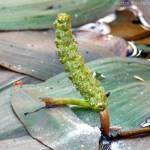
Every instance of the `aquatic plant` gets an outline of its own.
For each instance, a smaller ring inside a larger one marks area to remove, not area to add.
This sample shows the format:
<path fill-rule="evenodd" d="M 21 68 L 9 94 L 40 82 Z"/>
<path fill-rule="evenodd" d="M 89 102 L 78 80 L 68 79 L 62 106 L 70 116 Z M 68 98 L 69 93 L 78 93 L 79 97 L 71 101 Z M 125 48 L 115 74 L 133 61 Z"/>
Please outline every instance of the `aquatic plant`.
<path fill-rule="evenodd" d="M 69 79 L 71 80 L 73 84 L 80 93 L 84 98 L 85 99 L 84 101 L 85 103 L 89 103 L 89 107 L 93 109 L 98 109 L 103 110 L 106 108 L 107 102 L 107 97 L 104 90 L 100 85 L 100 81 L 96 79 L 93 75 L 92 71 L 86 66 L 84 60 L 81 55 L 77 52 L 77 44 L 73 36 L 71 28 L 71 18 L 68 14 L 64 13 L 60 13 L 57 17 L 54 24 L 56 31 L 56 35 L 55 42 L 57 49 L 57 53 L 59 57 L 60 62 L 64 65 L 64 69 L 68 74 Z M 81 106 L 83 101 L 82 99 L 81 103 L 77 103 L 75 104 Z"/>

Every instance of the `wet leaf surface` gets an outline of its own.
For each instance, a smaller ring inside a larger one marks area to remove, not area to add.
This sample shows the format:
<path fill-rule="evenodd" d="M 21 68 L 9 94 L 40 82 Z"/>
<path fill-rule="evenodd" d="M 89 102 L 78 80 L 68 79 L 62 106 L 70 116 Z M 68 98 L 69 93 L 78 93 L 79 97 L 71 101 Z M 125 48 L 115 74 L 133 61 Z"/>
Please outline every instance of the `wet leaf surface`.
<path fill-rule="evenodd" d="M 7 70 L 4 68 L 0 68 L 0 91 L 1 91 L 13 85 L 15 82 L 20 81 L 24 84 L 33 84 L 39 83 L 42 81 L 22 74 L 10 71 L 11 70 Z"/>
<path fill-rule="evenodd" d="M 21 80 L 25 78 L 25 75 L 24 75 L 17 73 L 12 72 L 3 68 L 0 68 L 0 90 L 1 90 L 5 88 L 6 88 L 11 85 L 16 81 Z"/>
<path fill-rule="evenodd" d="M 35 0 L 18 1 L 20 0 L 10 0 L 12 1 L 7 0 L 5 1 L 1 0 L 0 3 L 0 30 L 6 30 L 37 29 L 43 29 L 52 28 L 53 26 L 54 18 L 55 20 L 57 14 L 61 12 L 67 12 L 72 15 L 73 25 L 76 26 L 87 23 L 88 22 L 93 21 L 110 13 L 114 11 L 117 6 L 119 2 L 119 0 L 104 0 L 106 1 L 95 0 L 91 1 L 91 0 L 82 1 L 76 0 L 65 0 L 61 1 L 57 0 L 45 0 L 43 1 L 39 0 L 33 1 Z"/>
<path fill-rule="evenodd" d="M 94 71 L 99 71 L 107 77 L 102 80 L 102 84 L 107 91 L 111 92 L 108 102 L 109 103 L 108 108 L 110 115 L 111 122 L 111 126 L 115 126 L 122 127 L 122 130 L 126 130 L 139 127 L 141 122 L 142 122 L 148 117 L 150 112 L 149 109 L 150 105 L 149 100 L 150 95 L 149 90 L 150 92 L 150 86 L 149 82 L 150 78 L 150 65 L 149 61 L 144 60 L 140 59 L 107 59 L 103 60 L 97 60 L 90 63 L 87 65 Z M 35 85 L 31 86 L 27 86 L 22 89 L 28 95 L 21 96 L 21 98 L 18 97 L 17 94 L 20 94 L 22 90 L 18 91 L 18 93 L 14 93 L 15 97 L 19 99 L 26 99 L 26 101 L 30 101 L 32 98 L 37 104 L 43 105 L 38 101 L 39 97 L 48 97 L 46 96 L 55 97 L 80 97 L 79 93 L 72 86 L 70 82 L 67 78 L 66 74 L 62 73 L 62 74 L 56 76 L 52 78 L 46 82 L 36 86 Z M 90 110 L 86 110 L 78 108 L 72 108 L 73 112 L 82 120 L 89 125 L 94 127 L 99 126 L 99 122 L 98 115 L 96 112 Z M 122 144 L 115 142 L 112 145 L 112 147 L 118 146 L 118 150 L 123 145 L 128 145 L 130 142 L 130 148 L 134 142 L 139 142 L 138 138 L 135 141 L 130 140 L 123 140 Z M 20 117 L 21 121 L 25 124 L 26 129 L 31 133 L 29 134 L 34 134 L 36 130 L 36 123 L 34 124 L 34 128 L 31 129 L 26 123 L 28 119 L 23 119 Z M 142 139 L 142 143 L 149 145 L 148 138 L 140 138 L 140 142 Z M 29 102 L 29 107 L 26 109 L 31 111 L 36 109 L 38 107 L 33 107 Z M 61 108 L 54 108 L 56 109 L 51 108 L 48 112 L 51 114 L 54 110 L 59 112 Z M 143 82 L 134 77 L 135 75 L 143 79 Z M 70 111 L 70 109 L 65 107 L 65 112 Z M 73 113 L 72 112 L 65 115 L 67 116 Z M 18 106 L 13 109 L 21 107 L 22 106 Z M 43 113 L 41 110 L 37 113 Z M 21 109 L 18 113 L 22 113 Z M 12 103 L 15 101 L 12 99 Z"/>
<path fill-rule="evenodd" d="M 14 150 L 21 150 L 19 149 L 26 150 L 33 149 L 44 150 L 48 150 L 48 148 L 47 148 L 35 140 L 32 139 L 28 134 L 16 117 L 12 111 L 11 106 L 10 100 L 12 95 L 12 87 L 8 88 L 7 89 L 0 92 L 0 117 L 1 115 L 0 124 L 0 149 L 7 150 L 9 149 Z"/>
<path fill-rule="evenodd" d="M 0 65 L 14 71 L 26 74 L 27 75 L 34 77 L 41 80 L 45 80 L 63 71 L 63 66 L 61 65 L 60 64 L 56 55 L 55 47 L 54 42 L 54 32 L 50 30 L 51 31 L 43 31 L 39 32 L 35 31 L 33 32 L 29 31 L 21 32 L 5 32 L 0 34 Z M 125 57 L 126 55 L 127 47 L 127 43 L 123 39 L 116 37 L 112 37 L 111 39 L 106 37 L 100 38 L 99 40 L 88 38 L 87 37 L 87 41 L 85 41 L 79 40 L 85 35 L 81 33 L 80 36 L 76 36 L 77 40 L 77 41 L 81 41 L 78 44 L 79 50 L 78 50 L 80 54 L 84 57 L 86 62 L 97 59 L 98 58 L 111 57 L 118 56 Z M 118 44 L 119 41 L 122 44 Z"/>
<path fill-rule="evenodd" d="M 98 128 L 93 128 L 79 120 L 75 114 L 69 109 L 66 107 L 55 108 L 49 109 L 44 109 L 35 113 L 25 115 L 26 112 L 30 112 L 39 108 L 43 106 L 43 105 L 30 96 L 25 92 L 20 89 L 16 89 L 12 98 L 12 105 L 15 110 L 15 112 L 21 121 L 32 137 L 33 137 L 38 140 L 43 144 L 48 146 L 50 149 L 61 150 L 59 149 L 66 150 L 77 150 L 81 149 L 85 150 L 90 149 L 97 150 L 99 146 L 99 138 L 100 132 Z"/>
<path fill-rule="evenodd" d="M 121 140 L 112 142 L 111 147 L 112 150 L 149 150 L 150 144 L 149 142 L 150 138 L 150 137 L 144 137 L 142 138 L 136 138 Z"/>
<path fill-rule="evenodd" d="M 44 106 L 39 97 L 73 97 L 81 98 L 80 94 L 74 88 L 65 73 L 61 73 L 63 70 L 63 66 L 59 62 L 55 53 L 54 36 L 53 31 L 41 31 L 0 32 L 0 65 L 8 69 L 0 68 L 0 149 L 5 150 L 36 150 L 48 150 L 52 147 L 57 150 L 98 150 L 98 142 L 100 134 L 99 129 L 99 115 L 94 111 L 86 109 L 82 109 L 77 107 L 56 107 L 48 109 L 43 109 L 30 115 L 25 116 L 24 113 L 28 111 L 33 111 L 40 107 Z M 113 59 L 97 60 L 94 59 L 118 56 L 121 57 L 126 57 L 128 47 L 128 43 L 121 38 L 116 36 L 120 36 L 128 40 L 135 40 L 139 48 L 143 49 L 143 53 L 149 53 L 149 38 L 150 32 L 141 27 L 136 18 L 131 12 L 125 11 L 121 12 L 117 12 L 118 18 L 114 22 L 110 23 L 113 36 L 103 36 L 90 32 L 76 32 L 75 35 L 78 43 L 79 51 L 83 56 L 87 62 L 92 60 L 96 60 L 87 64 L 93 71 L 103 75 L 102 84 L 110 95 L 108 101 L 108 108 L 110 115 L 111 127 L 126 130 L 134 128 L 138 128 L 143 121 L 150 116 L 149 106 L 150 108 L 150 63 L 148 60 L 136 59 L 121 59 L 117 58 Z M 51 28 L 57 13 L 64 10 L 70 13 L 72 17 L 72 22 L 74 27 L 79 26 L 85 23 L 94 22 L 98 19 L 114 11 L 118 6 L 119 0 L 112 1 L 112 0 L 101 1 L 97 0 L 92 1 L 88 0 L 83 2 L 75 0 L 68 1 L 68 0 L 59 1 L 44 0 L 41 4 L 40 0 L 35 1 L 31 0 L 21 1 L 17 0 L 5 1 L 0 0 L 0 30 L 15 30 L 38 29 L 46 29 Z M 128 139 L 122 139 L 111 142 L 111 150 L 149 150 L 150 144 L 150 136 L 138 138 Z M 142 11 L 147 22 L 150 22 L 149 13 L 149 5 L 145 5 L 147 0 L 142 1 L 142 6 L 140 0 L 136 1 L 132 0 Z M 22 87 L 12 87 L 12 84 L 20 79 L 24 84 L 28 83 L 33 85 L 25 85 Z M 35 84 L 47 79 L 47 81 L 41 84 L 35 85 Z M 14 109 L 16 114 L 12 110 Z M 54 76 L 59 73 L 61 74 Z"/>

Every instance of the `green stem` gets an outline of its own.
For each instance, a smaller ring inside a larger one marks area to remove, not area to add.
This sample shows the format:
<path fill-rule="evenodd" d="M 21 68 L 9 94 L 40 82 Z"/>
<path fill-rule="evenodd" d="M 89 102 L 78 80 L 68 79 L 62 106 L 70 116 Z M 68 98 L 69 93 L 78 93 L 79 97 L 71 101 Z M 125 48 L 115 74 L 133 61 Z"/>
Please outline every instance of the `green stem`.
<path fill-rule="evenodd" d="M 82 99 L 68 98 L 53 98 L 45 97 L 47 98 L 42 98 L 42 102 L 43 102 L 47 105 L 45 106 L 50 106 L 57 105 L 55 106 L 59 105 L 57 106 L 64 105 L 72 105 L 79 106 L 83 108 L 89 108 L 93 109 L 87 100 Z"/>

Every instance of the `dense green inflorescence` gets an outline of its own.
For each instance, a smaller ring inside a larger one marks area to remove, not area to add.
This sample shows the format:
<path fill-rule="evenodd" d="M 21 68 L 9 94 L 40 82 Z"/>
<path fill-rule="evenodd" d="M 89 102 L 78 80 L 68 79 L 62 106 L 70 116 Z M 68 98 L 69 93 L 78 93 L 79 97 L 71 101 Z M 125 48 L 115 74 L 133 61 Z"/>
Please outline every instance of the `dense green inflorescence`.
<path fill-rule="evenodd" d="M 93 109 L 98 109 L 103 110 L 106 108 L 107 102 L 107 98 L 105 94 L 104 90 L 101 86 L 100 88 L 100 83 L 94 76 L 93 78 L 93 73 L 86 67 L 83 58 L 79 54 L 77 51 L 77 47 L 76 42 L 73 36 L 71 28 L 71 19 L 69 15 L 65 13 L 62 13 L 58 15 L 54 25 L 56 29 L 56 37 L 55 42 L 57 49 L 57 53 L 59 57 L 61 63 L 64 64 L 64 68 L 67 73 L 68 71 L 69 77 L 69 78 L 75 86 L 78 91 L 80 91 L 80 93 L 90 104 Z"/>

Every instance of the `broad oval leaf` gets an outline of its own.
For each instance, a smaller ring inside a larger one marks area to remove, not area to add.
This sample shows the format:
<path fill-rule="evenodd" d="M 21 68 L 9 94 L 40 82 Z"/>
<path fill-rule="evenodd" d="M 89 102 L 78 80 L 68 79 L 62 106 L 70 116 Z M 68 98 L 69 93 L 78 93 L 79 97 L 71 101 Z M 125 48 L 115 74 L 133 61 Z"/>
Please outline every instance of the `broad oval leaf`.
<path fill-rule="evenodd" d="M 136 128 L 140 126 L 140 123 L 144 121 L 146 117 L 148 117 L 150 113 L 149 109 L 150 105 L 149 99 L 150 95 L 149 90 L 150 92 L 150 62 L 145 60 L 139 59 L 125 59 L 115 58 L 117 59 L 112 59 L 96 60 L 87 64 L 92 70 L 103 74 L 106 78 L 102 80 L 102 84 L 106 90 L 111 92 L 108 102 L 108 107 L 110 115 L 111 121 L 111 126 L 115 126 L 122 127 L 123 130 L 127 130 L 132 128 Z M 80 97 L 79 93 L 75 89 L 67 78 L 67 74 L 63 73 L 50 79 L 46 82 L 39 85 L 27 86 L 22 89 L 27 95 L 21 96 L 22 100 L 25 99 L 33 99 L 36 101 L 40 97 L 48 97 L 46 96 L 53 97 Z M 78 108 L 71 108 L 77 116 L 86 123 L 94 127 L 99 125 L 99 118 L 97 113 L 91 110 L 87 110 Z M 20 115 L 19 115 L 18 115 L 21 120 L 25 125 L 26 128 L 33 137 L 36 125 L 34 122 L 33 124 L 34 127 L 32 129 L 25 123 L 27 120 L 22 119 Z M 30 108 L 29 106 L 30 111 L 35 110 L 35 109 L 30 102 Z M 55 119 L 59 122 L 59 115 L 56 115 Z M 72 112 L 65 114 L 67 118 Z M 14 110 L 20 107 L 18 103 L 18 107 L 14 106 Z M 68 111 L 69 108 L 64 108 L 64 111 Z M 13 104 L 15 99 L 13 97 L 12 104 Z M 60 110 L 59 107 L 54 110 Z M 14 96 L 16 96 L 18 94 L 14 93 Z M 49 110 L 50 115 L 52 110 Z M 19 114 L 21 111 L 17 110 Z M 39 103 L 39 101 L 36 102 Z"/>

